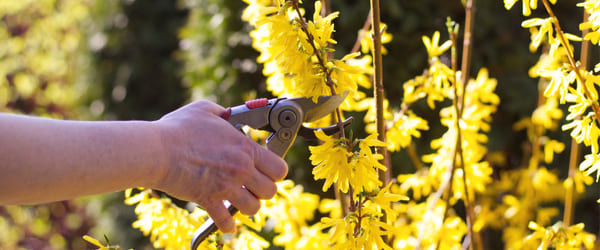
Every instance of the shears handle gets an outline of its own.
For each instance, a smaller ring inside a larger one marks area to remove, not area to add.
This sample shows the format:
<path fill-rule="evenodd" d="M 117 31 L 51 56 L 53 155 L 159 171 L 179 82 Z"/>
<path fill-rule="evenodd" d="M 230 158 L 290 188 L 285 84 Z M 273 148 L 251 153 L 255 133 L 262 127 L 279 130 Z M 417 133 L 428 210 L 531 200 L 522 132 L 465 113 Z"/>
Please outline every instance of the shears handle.
<path fill-rule="evenodd" d="M 269 100 L 265 98 L 248 101 L 244 104 L 239 106 L 233 107 L 229 107 L 221 114 L 221 118 L 230 122 L 234 126 L 238 125 L 237 118 L 233 120 L 229 120 L 232 114 L 232 109 L 235 114 L 244 113 L 249 113 L 254 110 L 265 107 L 269 105 Z M 213 233 L 217 231 L 218 229 L 213 219 L 209 217 L 195 232 L 192 239 L 191 246 L 191 250 L 196 250 L 199 245 L 209 236 Z M 229 202 L 225 200 L 225 205 L 232 216 L 238 212 L 238 209 Z M 268 118 L 264 118 L 265 122 L 268 122 Z M 240 117 L 244 118 L 243 114 Z"/>

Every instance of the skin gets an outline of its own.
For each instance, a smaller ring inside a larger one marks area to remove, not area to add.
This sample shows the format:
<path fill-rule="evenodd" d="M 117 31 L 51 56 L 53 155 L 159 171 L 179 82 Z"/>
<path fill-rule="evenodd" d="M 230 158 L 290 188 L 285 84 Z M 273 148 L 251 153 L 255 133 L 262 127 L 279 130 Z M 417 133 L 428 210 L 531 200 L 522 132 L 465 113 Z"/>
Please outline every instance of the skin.
<path fill-rule="evenodd" d="M 57 120 L 18 115 L 0 114 L 0 191 L 0 205 L 17 204 L 38 204 L 95 194 L 111 192 L 137 187 L 145 187 L 163 191 L 177 198 L 194 202 L 205 208 L 222 232 L 233 232 L 236 224 L 221 201 L 228 200 L 243 213 L 248 215 L 255 214 L 260 208 L 259 199 L 271 199 L 277 191 L 275 183 L 287 175 L 287 165 L 283 159 L 246 137 L 219 116 L 225 111 L 221 106 L 207 101 L 198 101 L 183 107 L 155 121 L 110 121 L 94 122 Z"/>

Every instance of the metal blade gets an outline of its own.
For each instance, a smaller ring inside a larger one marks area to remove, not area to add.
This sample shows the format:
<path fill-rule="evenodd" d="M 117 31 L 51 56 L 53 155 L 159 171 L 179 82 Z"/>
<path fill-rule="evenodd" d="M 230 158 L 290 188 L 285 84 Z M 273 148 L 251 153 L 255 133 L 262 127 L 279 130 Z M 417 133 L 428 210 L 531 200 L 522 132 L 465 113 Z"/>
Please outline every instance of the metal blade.
<path fill-rule="evenodd" d="M 348 94 L 348 91 L 345 91 L 343 95 L 324 96 L 320 96 L 315 104 L 311 98 L 293 98 L 288 101 L 292 101 L 298 104 L 302 109 L 304 113 L 304 117 L 303 122 L 312 122 L 317 120 L 335 111 L 335 110 L 343 101 Z"/>
<path fill-rule="evenodd" d="M 318 128 L 312 128 L 301 126 L 298 132 L 298 135 L 301 136 L 306 139 L 311 140 L 316 140 L 317 138 L 314 133 L 319 129 L 323 131 L 326 135 L 332 135 L 337 133 L 340 132 L 340 127 L 336 124 L 330 126 Z M 342 122 L 344 127 L 345 128 L 349 126 L 353 121 L 354 117 L 349 117 L 344 121 Z"/>

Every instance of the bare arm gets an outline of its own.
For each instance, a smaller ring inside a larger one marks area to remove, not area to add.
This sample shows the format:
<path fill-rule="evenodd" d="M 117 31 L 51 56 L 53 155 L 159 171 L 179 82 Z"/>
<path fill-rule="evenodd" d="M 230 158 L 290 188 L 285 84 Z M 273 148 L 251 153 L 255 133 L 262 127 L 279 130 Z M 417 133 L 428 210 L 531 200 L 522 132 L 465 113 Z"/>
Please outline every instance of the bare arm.
<path fill-rule="evenodd" d="M 4 114 L 0 114 L 0 191 L 0 204 L 23 204 L 40 203 L 121 190 L 134 187 L 144 187 L 162 190 L 178 198 L 195 202 L 203 206 L 213 218 L 219 228 L 226 232 L 232 231 L 234 227 L 233 220 L 220 201 L 229 200 L 245 214 L 255 214 L 260 206 L 257 198 L 270 199 L 276 192 L 275 181 L 281 180 L 287 172 L 287 166 L 281 158 L 247 138 L 219 117 L 224 108 L 212 103 L 202 101 L 188 105 L 154 122 L 136 121 L 90 122 L 56 120 Z"/>

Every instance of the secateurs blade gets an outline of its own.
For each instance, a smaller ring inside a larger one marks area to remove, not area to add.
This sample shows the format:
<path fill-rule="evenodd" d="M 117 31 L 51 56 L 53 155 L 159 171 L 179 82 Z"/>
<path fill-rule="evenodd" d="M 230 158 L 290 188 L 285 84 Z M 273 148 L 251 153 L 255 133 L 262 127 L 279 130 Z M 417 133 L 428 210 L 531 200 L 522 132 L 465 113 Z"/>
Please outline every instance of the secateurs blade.
<path fill-rule="evenodd" d="M 316 103 L 310 98 L 279 98 L 269 99 L 263 98 L 249 101 L 242 105 L 227 108 L 221 117 L 240 130 L 245 125 L 257 129 L 272 132 L 266 141 L 266 147 L 270 150 L 283 158 L 295 140 L 298 135 L 311 139 L 315 139 L 314 134 L 314 130 L 321 129 L 327 134 L 334 134 L 339 132 L 339 127 L 335 125 L 322 128 L 309 128 L 302 125 L 303 123 L 315 121 L 333 112 L 342 102 L 348 93 L 344 93 L 344 95 L 323 96 L 319 96 Z M 213 221 L 210 217 L 194 234 L 191 244 L 191 249 L 194 250 L 211 234 L 218 229 Z M 239 210 L 226 201 L 225 203 L 232 216 Z M 352 121 L 352 116 L 343 122 L 343 126 L 348 126 Z"/>

